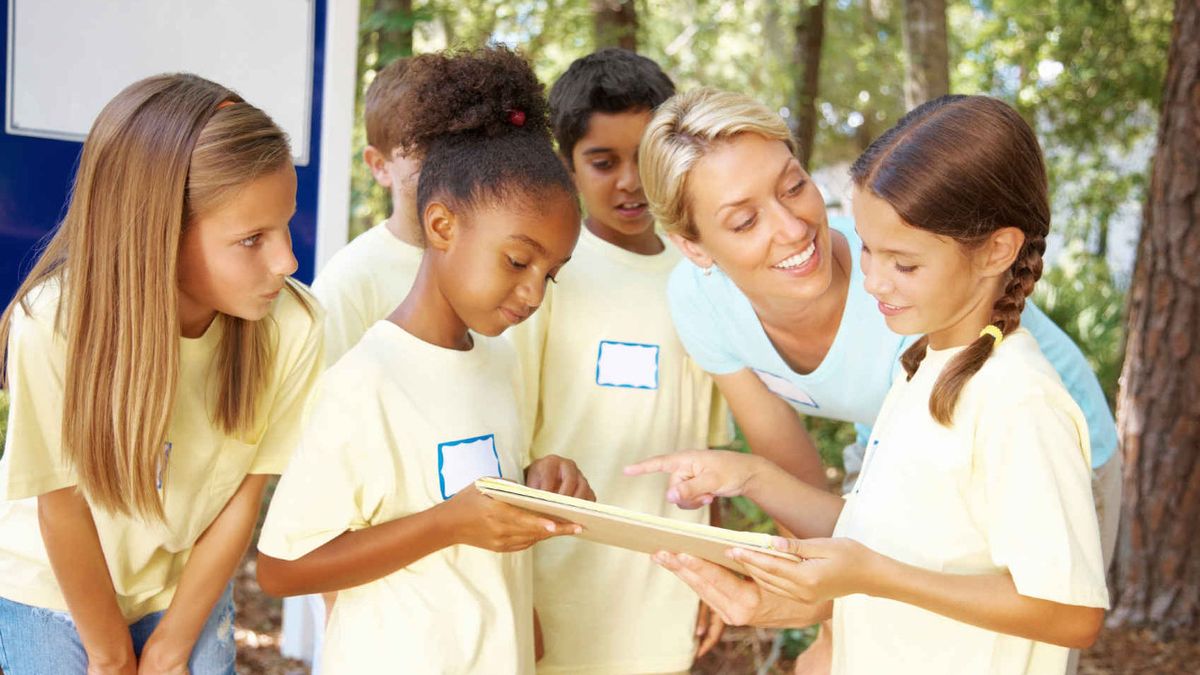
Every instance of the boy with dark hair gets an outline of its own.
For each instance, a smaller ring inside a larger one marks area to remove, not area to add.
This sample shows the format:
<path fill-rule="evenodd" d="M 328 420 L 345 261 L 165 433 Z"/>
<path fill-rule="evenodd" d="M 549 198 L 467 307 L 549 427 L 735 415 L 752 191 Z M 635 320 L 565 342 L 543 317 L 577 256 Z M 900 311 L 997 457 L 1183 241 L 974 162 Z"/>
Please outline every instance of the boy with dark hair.
<path fill-rule="evenodd" d="M 533 459 L 553 453 L 573 459 L 605 502 L 692 522 L 708 522 L 708 510 L 682 511 L 662 500 L 665 482 L 627 480 L 622 473 L 623 466 L 663 452 L 729 443 L 727 422 L 712 380 L 690 361 L 676 335 L 666 303 L 666 279 L 682 256 L 656 232 L 638 174 L 637 147 L 655 108 L 675 92 L 672 82 L 653 61 L 623 49 L 605 49 L 575 61 L 553 86 L 549 98 L 552 130 L 586 209 L 584 228 L 571 262 L 548 291 L 542 307 L 513 337 L 523 362 Z M 566 539 L 541 543 L 534 551 L 535 605 L 541 620 L 546 655 L 538 664 L 539 673 L 674 673 L 690 671 L 699 636 L 704 651 L 721 635 L 718 618 L 697 620 L 700 605 L 691 590 L 643 554 Z"/>

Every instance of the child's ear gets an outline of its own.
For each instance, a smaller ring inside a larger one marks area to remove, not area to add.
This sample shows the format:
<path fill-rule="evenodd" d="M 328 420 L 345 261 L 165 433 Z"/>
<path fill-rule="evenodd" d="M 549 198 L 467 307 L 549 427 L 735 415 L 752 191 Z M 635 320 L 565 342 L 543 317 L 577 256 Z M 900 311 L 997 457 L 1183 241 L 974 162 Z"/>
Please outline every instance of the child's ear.
<path fill-rule="evenodd" d="M 422 216 L 423 229 L 427 248 L 444 252 L 450 247 L 455 237 L 458 225 L 455 214 L 443 203 L 436 201 L 431 201 L 426 207 Z"/>
<path fill-rule="evenodd" d="M 392 178 L 387 166 L 388 158 L 384 153 L 374 146 L 368 145 L 363 149 L 363 160 L 370 170 L 376 182 L 383 187 L 390 189 L 392 185 Z"/>
<path fill-rule="evenodd" d="M 668 235 L 671 240 L 682 253 L 686 257 L 697 266 L 703 269 L 707 269 L 713 266 L 715 262 L 712 257 L 707 254 L 699 243 L 675 233 L 669 233 Z"/>
<path fill-rule="evenodd" d="M 981 259 L 984 274 L 988 276 L 997 276 L 1007 272 L 1020 253 L 1025 241 L 1025 234 L 1019 229 L 1015 227 L 1004 227 L 997 230 L 990 235 Z"/>

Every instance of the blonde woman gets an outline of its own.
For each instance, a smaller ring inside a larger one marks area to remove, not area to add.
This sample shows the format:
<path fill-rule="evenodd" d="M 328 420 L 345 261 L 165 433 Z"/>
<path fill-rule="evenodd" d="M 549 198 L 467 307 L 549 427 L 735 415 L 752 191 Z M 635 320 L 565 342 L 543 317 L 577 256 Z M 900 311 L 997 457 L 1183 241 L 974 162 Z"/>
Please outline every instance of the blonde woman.
<path fill-rule="evenodd" d="M 321 331 L 314 303 L 290 276 L 296 269 L 288 226 L 295 207 L 296 179 L 286 136 L 265 114 L 222 86 L 188 74 L 143 79 L 120 92 L 99 114 L 84 145 L 67 215 L 0 320 L 0 344 L 6 345 L 5 379 L 11 402 L 7 442 L 0 470 L 0 666 L 8 673 L 233 673 L 235 651 L 230 579 L 251 538 L 267 474 L 280 473 L 298 436 L 300 413 L 321 363 Z"/>
<path fill-rule="evenodd" d="M 714 376 L 752 450 L 814 486 L 826 485 L 816 450 L 797 413 L 854 422 L 865 440 L 899 368 L 899 356 L 914 339 L 890 331 L 877 301 L 866 292 L 859 257 L 863 247 L 850 219 L 828 219 L 819 191 L 795 157 L 793 140 L 783 119 L 763 105 L 743 95 L 700 88 L 674 97 L 659 108 L 640 145 L 640 172 L 652 212 L 687 258 L 673 271 L 668 292 L 675 328 L 692 358 Z M 1095 377 L 1077 346 L 1036 307 L 1027 302 L 1021 318 L 1087 417 L 1106 560 L 1111 557 L 1120 495 L 1120 463 L 1112 414 Z M 736 603 L 709 602 L 737 608 L 726 617 L 740 623 L 811 623 L 823 613 L 819 608 L 765 606 L 778 599 L 759 595 L 755 586 L 699 564 L 683 574 L 706 574 L 704 588 L 719 589 Z M 855 469 L 856 453 L 846 453 L 847 469 Z"/>

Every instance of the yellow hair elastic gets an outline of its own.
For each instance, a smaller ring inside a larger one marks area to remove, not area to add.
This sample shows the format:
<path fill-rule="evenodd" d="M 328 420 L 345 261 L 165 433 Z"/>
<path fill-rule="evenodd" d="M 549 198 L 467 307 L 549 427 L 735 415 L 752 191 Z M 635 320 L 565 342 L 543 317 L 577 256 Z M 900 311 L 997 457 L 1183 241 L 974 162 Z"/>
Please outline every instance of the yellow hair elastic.
<path fill-rule="evenodd" d="M 981 337 L 988 335 L 994 338 L 994 348 L 1000 345 L 1004 338 L 1002 331 L 994 324 L 990 324 L 981 330 L 979 336 Z"/>

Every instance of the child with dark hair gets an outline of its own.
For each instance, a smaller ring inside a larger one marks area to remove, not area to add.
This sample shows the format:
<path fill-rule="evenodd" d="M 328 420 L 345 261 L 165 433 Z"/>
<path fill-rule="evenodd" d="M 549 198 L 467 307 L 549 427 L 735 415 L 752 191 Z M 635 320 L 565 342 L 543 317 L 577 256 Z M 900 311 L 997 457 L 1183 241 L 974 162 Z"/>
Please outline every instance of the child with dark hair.
<path fill-rule="evenodd" d="M 576 525 L 559 523 L 488 498 L 472 486 L 479 476 L 497 476 L 587 499 L 594 495 L 573 463 L 551 455 L 530 463 L 516 399 L 517 365 L 510 343 L 496 337 L 538 309 L 548 284 L 569 259 L 579 234 L 577 199 L 569 177 L 551 147 L 541 86 L 523 58 L 504 48 L 428 56 L 430 67 L 407 85 L 425 112 L 400 123 L 403 151 L 424 148 L 416 195 L 424 253 L 410 292 L 385 320 L 378 321 L 326 374 L 312 407 L 306 434 L 274 496 L 259 544 L 258 576 L 264 590 L 275 595 L 338 591 L 324 641 L 323 666 L 330 672 L 531 673 L 534 666 L 534 626 L 529 546 L 548 537 L 578 532 Z"/>
<path fill-rule="evenodd" d="M 708 511 L 683 511 L 661 500 L 663 485 L 622 480 L 621 467 L 659 453 L 729 442 L 723 416 L 714 414 L 715 389 L 712 380 L 691 362 L 675 334 L 666 302 L 666 280 L 681 256 L 657 234 L 639 180 L 637 148 L 655 107 L 675 93 L 671 81 L 653 61 L 624 50 L 608 48 L 575 61 L 550 90 L 551 121 L 562 155 L 583 198 L 587 214 L 573 262 L 549 293 L 543 310 L 514 334 L 525 372 L 527 409 L 532 415 L 534 458 L 558 453 L 575 461 L 609 503 L 692 522 L 708 522 Z M 565 539 L 540 545 L 534 552 L 535 598 L 545 641 L 545 657 L 537 664 L 540 673 L 671 673 L 689 670 L 697 650 L 698 603 L 692 592 L 642 554 Z M 721 631 L 706 618 L 700 620 L 703 647 L 713 645 Z"/>

